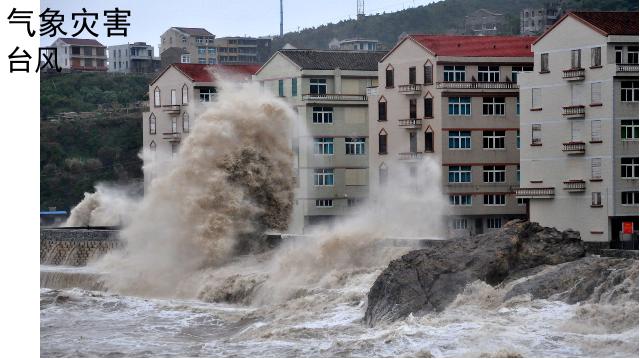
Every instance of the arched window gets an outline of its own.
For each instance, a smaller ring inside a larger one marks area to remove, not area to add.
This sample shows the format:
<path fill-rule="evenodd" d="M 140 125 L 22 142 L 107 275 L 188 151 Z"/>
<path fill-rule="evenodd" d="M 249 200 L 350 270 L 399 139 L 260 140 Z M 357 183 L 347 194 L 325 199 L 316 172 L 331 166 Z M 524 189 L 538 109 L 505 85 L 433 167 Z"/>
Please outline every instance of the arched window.
<path fill-rule="evenodd" d="M 172 117 L 171 122 L 171 132 L 173 133 L 177 133 L 177 117 Z"/>
<path fill-rule="evenodd" d="M 424 117 L 427 118 L 433 118 L 433 95 L 429 92 L 428 91 L 424 98 Z"/>
<path fill-rule="evenodd" d="M 151 141 L 150 146 L 149 144 L 150 152 L 151 150 L 154 154 L 156 150 L 156 145 L 155 141 Z"/>
<path fill-rule="evenodd" d="M 428 61 L 424 64 L 424 85 L 429 85 L 433 84 L 433 66 L 430 60 L 426 60 Z"/>
<path fill-rule="evenodd" d="M 379 167 L 379 185 L 383 186 L 386 185 L 386 184 L 388 180 L 388 169 L 387 165 L 383 162 Z"/>
<path fill-rule="evenodd" d="M 183 105 L 188 103 L 188 88 L 186 84 L 184 84 L 182 88 L 182 103 Z"/>
<path fill-rule="evenodd" d="M 156 134 L 156 118 L 154 114 L 152 112 L 149 118 L 149 134 Z"/>
<path fill-rule="evenodd" d="M 392 65 L 388 65 L 386 69 L 386 75 L 385 80 L 386 78 L 386 85 L 385 83 L 386 88 L 390 88 L 394 87 L 394 69 Z"/>
<path fill-rule="evenodd" d="M 161 93 L 159 87 L 156 87 L 154 91 L 154 106 L 156 107 L 160 107 L 161 105 Z"/>
<path fill-rule="evenodd" d="M 379 132 L 378 136 L 379 154 L 387 154 L 387 133 L 384 128 Z"/>
<path fill-rule="evenodd" d="M 188 133 L 190 129 L 189 117 L 188 113 L 185 112 L 183 115 L 182 122 L 183 132 Z"/>
<path fill-rule="evenodd" d="M 379 115 L 378 121 L 387 121 L 387 105 L 386 100 L 383 95 L 383 97 L 381 97 L 378 103 L 378 117 Z"/>
<path fill-rule="evenodd" d="M 425 152 L 434 152 L 434 136 L 433 129 L 429 125 L 425 131 Z"/>

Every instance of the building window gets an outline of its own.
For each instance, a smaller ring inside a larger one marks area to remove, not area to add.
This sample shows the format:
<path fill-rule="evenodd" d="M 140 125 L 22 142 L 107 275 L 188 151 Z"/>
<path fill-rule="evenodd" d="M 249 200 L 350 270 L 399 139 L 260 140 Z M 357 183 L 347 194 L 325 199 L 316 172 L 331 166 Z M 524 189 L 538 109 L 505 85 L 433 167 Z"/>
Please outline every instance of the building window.
<path fill-rule="evenodd" d="M 601 128 L 601 120 L 592 120 L 591 123 L 591 141 L 594 142 L 600 142 L 602 141 Z"/>
<path fill-rule="evenodd" d="M 199 96 L 200 102 L 212 102 L 214 99 L 217 91 L 215 87 L 204 87 L 199 89 Z"/>
<path fill-rule="evenodd" d="M 378 121 L 387 121 L 387 104 L 385 99 L 383 98 L 381 98 L 378 103 Z"/>
<path fill-rule="evenodd" d="M 517 205 L 521 206 L 525 206 L 528 202 L 528 199 L 526 198 L 517 198 Z"/>
<path fill-rule="evenodd" d="M 591 83 L 591 104 L 602 104 L 601 87 L 602 83 L 600 82 L 595 82 Z"/>
<path fill-rule="evenodd" d="M 483 97 L 483 115 L 505 115 L 505 97 Z"/>
<path fill-rule="evenodd" d="M 451 225 L 452 229 L 457 230 L 462 230 L 467 229 L 467 220 L 464 218 L 454 218 L 453 220 L 452 218 Z"/>
<path fill-rule="evenodd" d="M 531 144 L 534 145 L 540 145 L 542 144 L 541 131 L 541 124 L 532 124 L 532 137 Z"/>
<path fill-rule="evenodd" d="M 434 152 L 434 138 L 432 129 L 429 126 L 425 132 L 425 152 Z"/>
<path fill-rule="evenodd" d="M 505 149 L 505 131 L 483 131 L 483 149 Z"/>
<path fill-rule="evenodd" d="M 149 134 L 156 134 L 156 118 L 154 114 L 152 113 L 149 118 Z"/>
<path fill-rule="evenodd" d="M 502 206 L 506 205 L 506 195 L 502 194 L 486 194 L 484 195 L 483 196 L 483 201 L 484 205 L 489 206 Z"/>
<path fill-rule="evenodd" d="M 181 63 L 191 63 L 190 56 L 189 54 L 185 54 L 181 55 Z"/>
<path fill-rule="evenodd" d="M 392 66 L 390 64 L 386 69 L 385 75 L 385 79 L 386 81 L 385 85 L 387 88 L 391 88 L 394 87 L 394 70 Z"/>
<path fill-rule="evenodd" d="M 198 55 L 201 56 L 205 56 L 206 54 L 206 48 L 204 47 L 199 47 L 197 48 L 198 52 Z"/>
<path fill-rule="evenodd" d="M 540 109 L 542 108 L 541 97 L 541 88 L 532 88 L 532 92 L 531 109 Z"/>
<path fill-rule="evenodd" d="M 296 97 L 297 95 L 297 78 L 292 78 L 291 81 L 291 95 L 292 97 Z"/>
<path fill-rule="evenodd" d="M 177 155 L 178 151 L 178 143 L 174 142 L 172 142 L 171 145 L 171 153 L 172 157 L 175 157 Z"/>
<path fill-rule="evenodd" d="M 592 158 L 591 161 L 591 180 L 601 180 L 602 178 L 602 174 L 601 170 L 602 160 L 601 158 Z"/>
<path fill-rule="evenodd" d="M 548 59 L 549 59 L 548 55 L 550 54 L 546 53 L 542 53 L 540 56 L 540 65 L 541 69 L 540 72 L 549 72 L 549 63 Z"/>
<path fill-rule="evenodd" d="M 409 70 L 409 84 L 416 84 L 416 67 L 410 67 Z"/>
<path fill-rule="evenodd" d="M 314 154 L 321 155 L 334 155 L 334 139 L 330 137 L 320 137 L 318 138 L 314 138 Z"/>
<path fill-rule="evenodd" d="M 202 57 L 199 57 L 198 59 L 198 63 L 201 64 L 206 64 L 208 63 L 206 58 Z"/>
<path fill-rule="evenodd" d="M 316 124 L 329 124 L 333 123 L 333 107 L 313 107 L 312 116 L 312 122 Z"/>
<path fill-rule="evenodd" d="M 639 191 L 624 191 L 622 192 L 621 193 L 621 204 L 624 205 L 638 205 L 639 201 L 638 200 L 639 195 Z"/>
<path fill-rule="evenodd" d="M 505 182 L 506 178 L 506 170 L 505 166 L 483 166 L 483 181 L 486 183 L 501 183 Z"/>
<path fill-rule="evenodd" d="M 571 50 L 571 68 L 573 69 L 577 69 L 581 68 L 581 50 L 579 49 L 573 49 L 575 50 Z"/>
<path fill-rule="evenodd" d="M 410 99 L 409 102 L 409 118 L 413 119 L 417 118 L 417 100 L 415 99 Z"/>
<path fill-rule="evenodd" d="M 431 63 L 429 61 L 428 63 L 424 65 L 424 84 L 427 85 L 431 85 L 433 82 L 433 67 Z"/>
<path fill-rule="evenodd" d="M 315 206 L 318 208 L 329 208 L 333 207 L 333 200 L 331 199 L 316 199 L 315 202 Z"/>
<path fill-rule="evenodd" d="M 499 82 L 500 78 L 500 66 L 478 66 L 478 82 Z"/>
<path fill-rule="evenodd" d="M 212 65 L 216 64 L 216 58 L 209 58 L 208 63 L 208 64 Z"/>
<path fill-rule="evenodd" d="M 519 184 L 520 181 L 520 173 L 521 175 L 520 168 L 520 164 L 518 164 L 516 170 L 516 179 Z"/>
<path fill-rule="evenodd" d="M 519 149 L 520 149 L 520 130 L 517 130 L 516 133 L 516 148 Z"/>
<path fill-rule="evenodd" d="M 334 169 L 330 168 L 332 169 L 314 169 L 314 186 L 333 186 L 334 184 Z"/>
<path fill-rule="evenodd" d="M 517 83 L 518 77 L 518 73 L 521 72 L 529 72 L 533 71 L 533 66 L 531 65 L 526 65 L 522 66 L 512 66 L 511 79 L 512 82 Z"/>
<path fill-rule="evenodd" d="M 186 84 L 182 86 L 182 103 L 183 105 L 188 103 L 188 88 Z"/>
<path fill-rule="evenodd" d="M 629 46 L 627 50 L 627 63 L 632 64 L 638 64 L 638 46 Z"/>
<path fill-rule="evenodd" d="M 471 97 L 448 97 L 448 115 L 456 115 L 471 116 Z"/>
<path fill-rule="evenodd" d="M 348 198 L 347 201 L 347 206 L 351 208 L 354 207 L 361 205 L 364 201 L 364 199 L 362 198 Z"/>
<path fill-rule="evenodd" d="M 591 48 L 591 66 L 594 67 L 600 67 L 601 65 L 601 47 L 593 47 L 595 48 Z"/>
<path fill-rule="evenodd" d="M 520 99 L 519 94 L 516 98 L 516 114 L 519 115 L 520 115 Z"/>
<path fill-rule="evenodd" d="M 455 81 L 460 82 L 465 82 L 466 75 L 465 66 L 456 66 L 448 65 L 444 67 L 444 82 L 453 82 Z"/>
<path fill-rule="evenodd" d="M 427 118 L 433 118 L 433 99 L 430 94 L 427 94 L 424 99 L 424 117 Z"/>
<path fill-rule="evenodd" d="M 457 206 L 471 206 L 472 204 L 472 195 L 468 194 L 457 194 L 455 195 L 449 195 L 449 201 L 450 205 Z"/>
<path fill-rule="evenodd" d="M 379 150 L 379 154 L 387 154 L 387 132 L 383 129 L 379 132 L 378 136 Z"/>
<path fill-rule="evenodd" d="M 637 141 L 639 138 L 639 120 L 621 120 L 621 139 L 624 141 Z"/>
<path fill-rule="evenodd" d="M 175 89 L 171 89 L 170 95 L 171 105 L 177 105 L 177 91 Z"/>
<path fill-rule="evenodd" d="M 365 155 L 365 137 L 345 137 L 345 151 L 346 155 Z"/>
<path fill-rule="evenodd" d="M 155 153 L 156 149 L 156 145 L 155 141 L 151 141 L 150 146 L 149 144 L 150 150 L 151 152 Z"/>
<path fill-rule="evenodd" d="M 487 218 L 487 228 L 490 229 L 498 229 L 502 227 L 502 219 L 500 218 Z"/>
<path fill-rule="evenodd" d="M 177 117 L 172 117 L 171 120 L 171 131 L 172 133 L 176 133 L 178 132 L 177 127 L 178 129 L 177 122 Z"/>
<path fill-rule="evenodd" d="M 310 79 L 310 94 L 323 95 L 327 93 L 327 86 L 326 79 Z"/>
<path fill-rule="evenodd" d="M 471 183 L 471 166 L 449 166 L 448 171 L 448 183 Z"/>
<path fill-rule="evenodd" d="M 601 192 L 592 192 L 592 202 L 591 206 L 602 206 L 602 199 Z"/>
<path fill-rule="evenodd" d="M 639 175 L 639 157 L 621 157 L 621 177 L 629 179 L 638 179 Z"/>
<path fill-rule="evenodd" d="M 471 149 L 471 131 L 448 131 L 449 140 L 448 138 L 449 149 Z"/>
<path fill-rule="evenodd" d="M 622 62 L 622 53 L 623 49 L 622 46 L 615 46 L 615 60 L 616 64 L 621 64 Z"/>
<path fill-rule="evenodd" d="M 187 112 L 183 113 L 182 122 L 182 124 L 183 132 L 188 133 L 190 130 L 189 116 Z"/>
<path fill-rule="evenodd" d="M 280 97 L 284 97 L 284 80 L 280 79 L 279 81 L 278 79 L 278 96 Z"/>
<path fill-rule="evenodd" d="M 154 106 L 156 107 L 160 107 L 161 105 L 161 93 L 159 88 L 157 86 L 154 91 Z"/>
<path fill-rule="evenodd" d="M 621 101 L 626 102 L 638 102 L 639 96 L 639 81 L 621 81 Z"/>
<path fill-rule="evenodd" d="M 208 53 L 210 57 L 212 56 L 216 56 L 216 49 L 211 47 L 207 49 L 208 51 Z"/>

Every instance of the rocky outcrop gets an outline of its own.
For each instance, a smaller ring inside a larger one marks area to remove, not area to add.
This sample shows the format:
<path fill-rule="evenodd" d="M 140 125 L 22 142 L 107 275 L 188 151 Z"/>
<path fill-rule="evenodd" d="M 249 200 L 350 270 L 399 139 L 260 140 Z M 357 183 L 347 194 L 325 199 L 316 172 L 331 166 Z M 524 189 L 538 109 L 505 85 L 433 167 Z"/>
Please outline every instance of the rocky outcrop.
<path fill-rule="evenodd" d="M 502 230 L 476 236 L 470 239 L 450 240 L 435 244 L 426 249 L 413 251 L 390 263 L 373 285 L 368 295 L 368 304 L 364 319 L 370 326 L 380 321 L 394 320 L 413 313 L 443 310 L 470 283 L 476 280 L 481 280 L 491 285 L 499 285 L 509 277 L 516 278 L 520 274 L 542 265 L 555 265 L 576 260 L 585 256 L 585 251 L 578 232 L 574 231 L 561 232 L 555 229 L 542 227 L 535 223 L 520 221 L 511 221 Z"/>

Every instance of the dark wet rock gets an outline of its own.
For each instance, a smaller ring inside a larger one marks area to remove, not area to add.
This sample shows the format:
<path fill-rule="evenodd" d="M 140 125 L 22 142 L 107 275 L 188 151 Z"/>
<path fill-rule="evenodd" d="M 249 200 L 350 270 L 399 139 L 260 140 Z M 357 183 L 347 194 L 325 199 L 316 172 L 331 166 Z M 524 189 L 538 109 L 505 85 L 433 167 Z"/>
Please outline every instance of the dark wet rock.
<path fill-rule="evenodd" d="M 533 223 L 522 221 L 512 221 L 500 230 L 466 239 L 450 240 L 432 244 L 428 248 L 413 251 L 391 262 L 376 280 L 368 294 L 368 304 L 364 318 L 367 324 L 372 325 L 378 322 L 398 319 L 412 313 L 417 313 L 443 310 L 470 283 L 476 280 L 481 280 L 491 285 L 498 285 L 508 277 L 541 265 L 553 265 L 573 261 L 585 256 L 585 251 L 578 232 L 569 230 L 562 232 Z"/>

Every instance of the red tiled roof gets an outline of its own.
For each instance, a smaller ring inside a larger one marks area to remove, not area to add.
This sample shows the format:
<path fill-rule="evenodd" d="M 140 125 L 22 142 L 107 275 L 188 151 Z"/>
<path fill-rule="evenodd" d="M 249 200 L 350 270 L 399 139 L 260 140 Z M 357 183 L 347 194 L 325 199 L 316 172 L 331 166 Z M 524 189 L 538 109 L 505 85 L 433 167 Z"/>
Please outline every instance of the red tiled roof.
<path fill-rule="evenodd" d="M 207 30 L 203 28 L 199 28 L 179 27 L 174 27 L 174 28 L 193 36 L 212 36 L 214 35 Z"/>
<path fill-rule="evenodd" d="M 105 46 L 98 41 L 94 39 L 90 39 L 68 38 L 60 38 L 57 40 L 60 40 L 70 45 L 89 46 L 94 46 L 103 47 Z"/>
<path fill-rule="evenodd" d="M 178 63 L 172 65 L 182 72 L 194 82 L 212 82 L 216 79 L 212 76 L 212 72 L 220 72 L 238 75 L 244 75 L 243 78 L 250 79 L 251 75 L 255 74 L 260 67 L 260 65 L 222 65 L 218 64 L 214 65 L 200 64 L 194 64 Z"/>
<path fill-rule="evenodd" d="M 536 38 L 533 36 L 475 36 L 453 35 L 423 35 L 416 34 L 408 36 L 438 56 L 454 56 L 477 57 L 532 57 L 531 45 Z"/>
<path fill-rule="evenodd" d="M 569 13 L 572 15 L 590 24 L 601 31 L 605 35 L 638 35 L 639 30 L 638 21 L 639 12 L 618 12 L 608 11 L 588 12 L 577 11 Z"/>

